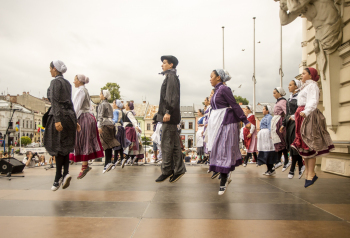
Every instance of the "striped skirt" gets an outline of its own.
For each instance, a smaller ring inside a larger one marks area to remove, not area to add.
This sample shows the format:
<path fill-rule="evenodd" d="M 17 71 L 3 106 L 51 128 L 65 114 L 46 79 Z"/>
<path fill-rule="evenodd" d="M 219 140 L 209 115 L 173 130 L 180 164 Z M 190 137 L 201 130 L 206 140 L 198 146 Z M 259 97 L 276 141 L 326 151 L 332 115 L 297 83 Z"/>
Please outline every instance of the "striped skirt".
<path fill-rule="evenodd" d="M 103 149 L 101 144 L 96 121 L 95 117 L 89 113 L 84 113 L 79 117 L 78 122 L 81 127 L 81 131 L 76 133 L 75 145 L 74 152 L 69 155 L 70 160 L 77 162 L 86 161 L 104 157 Z"/>

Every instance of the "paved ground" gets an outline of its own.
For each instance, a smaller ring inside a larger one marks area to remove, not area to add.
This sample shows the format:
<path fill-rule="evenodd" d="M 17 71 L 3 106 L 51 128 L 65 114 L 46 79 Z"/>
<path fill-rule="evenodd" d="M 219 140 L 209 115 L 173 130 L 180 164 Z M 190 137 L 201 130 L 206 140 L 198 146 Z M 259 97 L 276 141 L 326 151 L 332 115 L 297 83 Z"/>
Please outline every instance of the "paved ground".
<path fill-rule="evenodd" d="M 185 238 L 190 237 L 281 237 L 285 238 L 320 237 L 350 237 L 350 179 L 318 171 L 319 180 L 307 190 L 303 186 L 304 179 L 287 179 L 287 172 L 282 173 L 279 168 L 275 177 L 266 177 L 261 174 L 266 168 L 250 165 L 246 168 L 240 167 L 232 174 L 233 182 L 229 185 L 227 193 L 222 196 L 218 196 L 219 179 L 211 180 L 206 166 L 188 166 L 186 175 L 174 185 L 167 182 L 159 184 L 153 182 L 160 173 L 160 168 L 156 166 L 146 166 L 118 168 L 106 174 L 102 174 L 102 166 L 94 166 L 91 172 L 82 180 L 76 180 L 80 165 L 73 165 L 70 170 L 73 179 L 70 187 L 65 190 L 51 191 L 55 170 L 51 169 L 47 171 L 43 168 L 25 169 L 26 178 L 0 179 L 0 227 L 1 237 L 51 238 L 60 237 L 119 237 L 117 238 L 130 237 L 136 238 L 147 237 Z"/>

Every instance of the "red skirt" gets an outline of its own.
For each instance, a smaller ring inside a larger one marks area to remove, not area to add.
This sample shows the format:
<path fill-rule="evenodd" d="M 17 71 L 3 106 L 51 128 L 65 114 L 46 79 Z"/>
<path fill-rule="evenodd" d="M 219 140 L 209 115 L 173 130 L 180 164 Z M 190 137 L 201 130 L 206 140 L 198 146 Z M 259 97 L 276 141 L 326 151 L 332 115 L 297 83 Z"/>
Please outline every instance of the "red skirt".
<path fill-rule="evenodd" d="M 301 112 L 304 110 L 305 106 L 299 106 L 296 112 L 295 113 L 295 138 L 291 146 L 295 149 L 297 150 L 300 155 L 301 156 L 305 158 L 311 158 L 317 155 L 317 153 L 315 150 L 311 150 L 304 142 L 302 139 L 301 132 L 301 128 L 304 117 L 300 116 L 300 112 Z"/>

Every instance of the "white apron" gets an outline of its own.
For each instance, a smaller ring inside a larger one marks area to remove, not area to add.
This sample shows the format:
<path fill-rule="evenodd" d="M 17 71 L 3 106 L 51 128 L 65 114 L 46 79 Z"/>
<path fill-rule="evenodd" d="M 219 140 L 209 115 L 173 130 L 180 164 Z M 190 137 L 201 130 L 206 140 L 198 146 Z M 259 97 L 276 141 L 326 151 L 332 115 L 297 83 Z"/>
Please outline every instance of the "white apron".
<path fill-rule="evenodd" d="M 202 134 L 204 130 L 204 127 L 198 127 L 198 130 L 196 134 L 196 147 L 203 147 L 203 143 L 204 139 L 203 141 L 203 136 Z"/>
<path fill-rule="evenodd" d="M 210 116 L 207 129 L 208 133 L 208 141 L 207 145 L 208 151 L 212 151 L 212 147 L 216 138 L 218 131 L 222 124 L 226 111 L 227 108 L 223 108 L 221 109 L 213 109 Z"/>
<path fill-rule="evenodd" d="M 276 144 L 281 142 L 280 138 L 277 133 L 276 131 L 277 129 L 277 124 L 281 117 L 280 115 L 274 115 L 271 121 L 271 135 L 273 144 Z"/>
<path fill-rule="evenodd" d="M 257 150 L 262 152 L 265 151 L 265 152 L 270 151 L 275 151 L 275 148 L 271 138 L 271 134 L 269 129 L 262 129 L 258 132 L 257 139 Z"/>

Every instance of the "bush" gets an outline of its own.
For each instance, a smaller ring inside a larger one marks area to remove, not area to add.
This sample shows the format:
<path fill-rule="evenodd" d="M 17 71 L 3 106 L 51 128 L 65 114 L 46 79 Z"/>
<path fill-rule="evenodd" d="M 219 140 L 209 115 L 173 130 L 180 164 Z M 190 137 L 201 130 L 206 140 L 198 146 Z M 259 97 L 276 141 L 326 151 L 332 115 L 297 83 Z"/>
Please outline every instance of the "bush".
<path fill-rule="evenodd" d="M 20 152 L 19 148 L 18 150 L 15 151 L 16 154 L 19 154 Z"/>
<path fill-rule="evenodd" d="M 31 139 L 29 138 L 30 137 L 25 136 L 21 137 L 21 143 L 24 147 L 25 146 L 29 144 L 32 143 Z"/>

